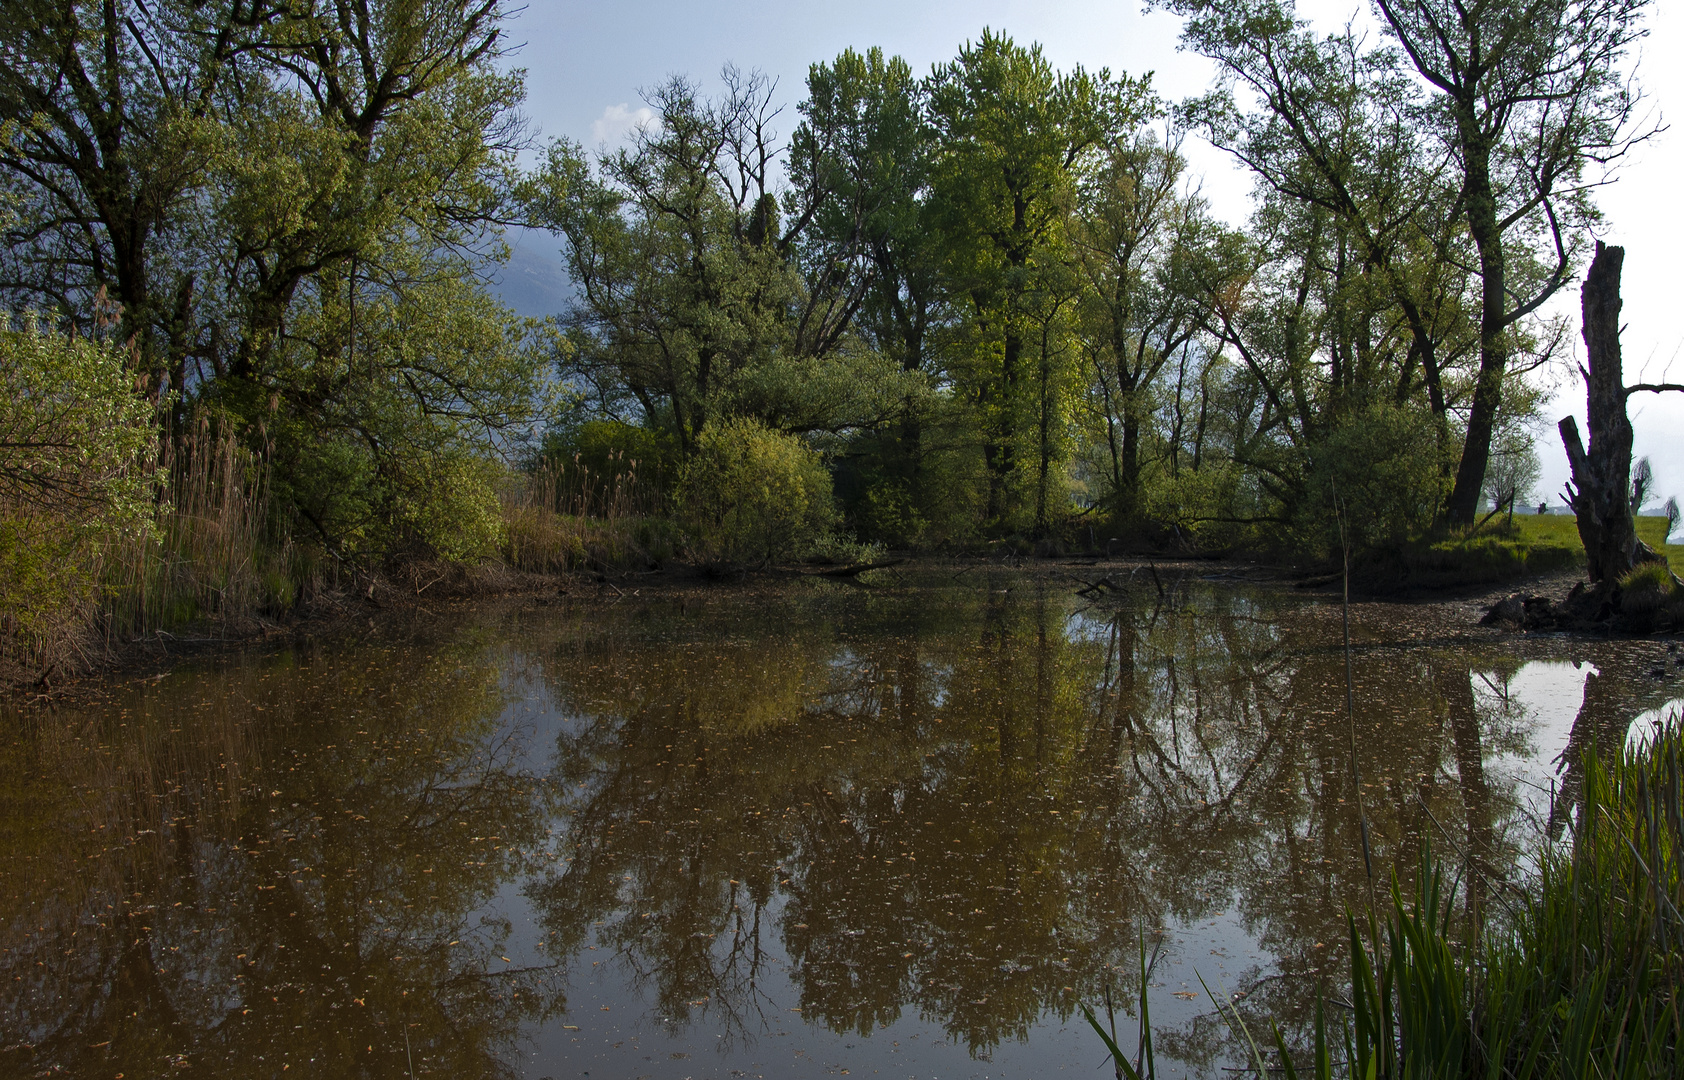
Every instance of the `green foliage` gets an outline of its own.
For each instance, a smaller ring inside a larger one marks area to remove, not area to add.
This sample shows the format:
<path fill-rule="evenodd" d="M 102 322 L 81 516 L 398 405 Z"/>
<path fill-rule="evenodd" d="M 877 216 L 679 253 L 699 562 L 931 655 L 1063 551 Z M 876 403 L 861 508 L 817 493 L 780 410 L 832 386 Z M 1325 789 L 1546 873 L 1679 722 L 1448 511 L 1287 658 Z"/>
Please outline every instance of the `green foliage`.
<path fill-rule="evenodd" d="M 522 176 L 521 77 L 501 61 L 505 4 L 457 0 L 282 6 L 249 18 L 238 4 L 18 1 L 0 12 L 0 226 L 7 232 L 5 297 L 86 330 L 113 321 L 159 404 L 160 442 L 182 437 L 200 407 L 230 418 L 245 450 L 263 462 L 270 523 L 327 558 L 365 566 L 396 557 L 484 558 L 492 550 L 573 552 L 577 531 L 520 523 L 525 542 L 504 532 L 496 458 L 572 463 L 576 501 L 550 515 L 653 515 L 713 426 L 743 419 L 824 445 L 849 521 L 867 541 L 930 549 L 1010 535 L 1034 541 L 1067 533 L 1079 505 L 1111 522 L 1113 536 L 1206 549 L 1257 544 L 1319 559 L 1338 547 L 1337 500 L 1356 551 L 1394 555 L 1447 515 L 1466 522 L 1468 485 L 1499 495 L 1525 490 L 1534 471 L 1525 431 L 1536 402 L 1509 360 L 1526 352 L 1544 360 L 1564 338 L 1530 312 L 1567 278 L 1590 188 L 1575 183 L 1591 147 L 1618 158 L 1630 106 L 1611 73 L 1630 47 L 1644 0 L 1599 7 L 1563 0 L 1540 23 L 1572 29 L 1546 42 L 1518 27 L 1488 65 L 1452 65 L 1472 90 L 1458 98 L 1421 71 L 1509 18 L 1503 6 L 1440 12 L 1451 34 L 1410 55 L 1348 30 L 1318 37 L 1285 4 L 1167 0 L 1227 80 L 1166 123 L 1148 78 L 1053 67 L 1039 48 L 988 28 L 925 78 L 876 48 L 812 65 L 786 156 L 778 144 L 774 83 L 727 66 L 717 98 L 676 76 L 647 94 L 658 119 L 600 160 L 564 140 Z M 514 219 L 559 236 L 577 301 L 550 322 L 524 325 L 492 303 L 481 283 Z M 1188 185 L 1178 140 L 1189 126 L 1235 152 L 1262 180 L 1247 229 L 1222 227 Z M 1468 104 L 1499 83 L 1524 99 L 1586 106 L 1587 112 Z M 1386 20 L 1392 35 L 1419 39 L 1426 5 Z"/>
<path fill-rule="evenodd" d="M 73 531 L 123 531 L 144 527 L 150 516 L 149 496 L 156 477 L 141 465 L 153 446 L 153 405 L 140 391 L 122 349 L 87 338 L 67 337 L 42 329 L 31 315 L 21 327 L 0 329 L 0 501 L 15 507 L 33 507 L 59 514 Z"/>
<path fill-rule="evenodd" d="M 1199 469 L 1186 469 L 1177 473 L 1161 469 L 1148 477 L 1139 507 L 1145 519 L 1169 531 L 1183 544 L 1199 550 L 1220 549 L 1258 539 L 1257 531 L 1236 520 L 1236 511 L 1242 500 L 1243 471 L 1234 463 L 1218 461 Z"/>
<path fill-rule="evenodd" d="M 95 340 L 65 337 L 43 329 L 30 317 L 20 327 L 0 329 L 0 653 L 28 656 L 71 629 L 70 622 L 90 600 L 104 550 L 128 538 L 149 536 L 153 521 L 152 495 L 158 482 L 152 403 L 140 394 L 123 350 Z"/>
<path fill-rule="evenodd" d="M 694 552 L 707 562 L 742 565 L 804 555 L 825 536 L 836 520 L 830 477 L 817 453 L 795 437 L 775 432 L 752 420 L 732 420 L 713 425 L 698 438 L 695 452 L 683 465 L 675 495 L 678 517 L 689 533 Z"/>
<path fill-rule="evenodd" d="M 445 274 L 390 291 L 361 288 L 354 307 L 344 292 L 324 290 L 297 307 L 293 333 L 277 348 L 265 398 L 228 393 L 229 402 L 266 436 L 275 508 L 300 535 L 314 538 L 337 557 L 368 564 L 400 553 L 466 561 L 494 550 L 500 525 L 493 483 L 500 470 L 491 462 L 487 434 L 536 423 L 548 411 L 544 378 L 549 343 L 542 333 L 491 303 L 478 284 Z M 416 254 L 417 275 L 425 274 L 429 262 Z M 311 388 L 325 384 L 334 389 L 325 399 Z"/>
<path fill-rule="evenodd" d="M 495 522 L 487 489 L 468 460 L 540 419 L 548 400 L 540 375 L 554 346 L 495 307 L 480 284 L 485 263 L 503 253 L 499 233 L 512 189 L 521 78 L 497 69 L 501 5 L 434 0 L 332 9 L 296 4 L 260 14 L 175 0 L 95 6 L 26 0 L 0 16 L 7 49 L 0 65 L 0 164 L 17 199 L 7 278 L 12 295 L 54 303 L 58 316 L 88 328 L 107 316 L 78 297 L 110 299 L 148 387 L 170 387 L 173 410 L 160 413 L 164 438 L 182 438 L 199 405 L 236 417 L 245 447 L 272 465 L 270 504 L 282 522 L 339 557 L 365 561 L 422 548 L 454 558 L 485 550 Z M 101 154 L 63 154 L 65 145 L 89 145 L 90 131 L 106 131 Z"/>
<path fill-rule="evenodd" d="M 1447 462 L 1436 423 L 1428 412 L 1375 403 L 1348 416 L 1313 447 L 1307 464 L 1302 500 L 1295 508 L 1293 527 L 1301 551 L 1337 553 L 1343 540 L 1355 552 L 1395 551 L 1430 528 L 1449 491 Z"/>
<path fill-rule="evenodd" d="M 967 548 L 984 535 L 984 515 L 989 481 L 974 412 L 948 395 L 939 395 L 928 410 L 884 431 L 856 436 L 839 449 L 835 466 L 836 489 L 849 526 L 864 540 L 903 550 L 947 550 Z"/>

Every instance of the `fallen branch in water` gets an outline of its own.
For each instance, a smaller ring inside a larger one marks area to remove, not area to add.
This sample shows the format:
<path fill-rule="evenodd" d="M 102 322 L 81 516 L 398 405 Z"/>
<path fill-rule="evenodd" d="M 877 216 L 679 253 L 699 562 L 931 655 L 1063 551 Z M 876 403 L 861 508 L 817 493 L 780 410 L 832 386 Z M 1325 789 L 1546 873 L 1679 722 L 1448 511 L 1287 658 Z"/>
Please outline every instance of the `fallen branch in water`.
<path fill-rule="evenodd" d="M 905 559 L 892 559 L 885 561 L 857 564 L 820 571 L 810 576 L 841 577 L 855 577 L 867 571 L 891 567 L 904 563 Z"/>

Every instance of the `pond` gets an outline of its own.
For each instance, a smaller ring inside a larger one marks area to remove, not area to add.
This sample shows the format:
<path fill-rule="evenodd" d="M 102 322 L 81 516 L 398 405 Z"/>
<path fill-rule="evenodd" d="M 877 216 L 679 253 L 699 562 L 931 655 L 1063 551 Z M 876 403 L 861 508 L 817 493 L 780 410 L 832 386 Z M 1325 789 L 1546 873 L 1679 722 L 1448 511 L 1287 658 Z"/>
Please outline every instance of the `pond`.
<path fill-rule="evenodd" d="M 516 603 L 389 620 L 355 635 L 195 662 L 117 681 L 78 703 L 5 715 L 0 757 L 0 1074 L 85 1077 L 510 1076 L 537 1078 L 1103 1075 L 1104 1051 L 1078 1011 L 1114 992 L 1122 1044 L 1131 1048 L 1144 952 L 1159 1075 L 1221 1076 L 1241 1052 L 1204 988 L 1294 1032 L 1340 990 L 1347 916 L 1413 873 L 1427 844 L 1479 905 L 1572 795 L 1577 747 L 1613 748 L 1680 695 L 1665 643 L 1501 636 L 1444 607 L 1360 603 L 1352 609 L 1354 724 L 1347 719 L 1339 605 L 1285 588 L 1190 572 L 1089 602 L 1061 575 L 926 568 L 868 586 L 820 583 Z"/>

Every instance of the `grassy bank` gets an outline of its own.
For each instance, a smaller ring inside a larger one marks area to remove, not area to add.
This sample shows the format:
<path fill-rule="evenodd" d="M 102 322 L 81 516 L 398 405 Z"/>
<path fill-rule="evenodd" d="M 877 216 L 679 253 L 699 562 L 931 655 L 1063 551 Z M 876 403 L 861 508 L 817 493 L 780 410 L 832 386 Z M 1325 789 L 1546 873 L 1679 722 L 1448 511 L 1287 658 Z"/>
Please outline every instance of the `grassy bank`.
<path fill-rule="evenodd" d="M 1407 546 L 1399 551 L 1359 560 L 1358 575 L 1367 587 L 1382 590 L 1414 587 L 1439 588 L 1489 584 L 1560 571 L 1583 570 L 1584 554 L 1574 516 L 1518 514 L 1511 518 L 1495 517 L 1483 525 Z M 1667 518 L 1647 515 L 1637 519 L 1637 533 L 1645 543 L 1666 555 L 1669 562 L 1684 552 L 1684 545 L 1666 544 Z"/>
<path fill-rule="evenodd" d="M 1676 1077 L 1684 1042 L 1684 820 L 1684 740 L 1675 720 L 1654 738 L 1605 762 L 1590 754 L 1564 789 L 1564 836 L 1540 841 L 1528 878 L 1491 881 L 1493 904 L 1477 911 L 1459 903 L 1441 868 L 1428 859 L 1414 891 L 1393 887 L 1389 906 L 1349 918 L 1350 969 L 1343 1010 L 1332 1020 L 1320 1001 L 1308 1045 L 1289 1046 L 1278 1025 L 1265 1017 L 1244 1017 L 1232 1003 L 1218 1000 L 1218 1009 L 1259 1074 L 1315 1077 L 1561 1080 Z M 1118 1078 L 1155 1077 L 1148 1027 L 1143 1019 L 1136 1055 L 1128 1056 L 1089 1010 L 1088 1018 L 1112 1054 Z"/>

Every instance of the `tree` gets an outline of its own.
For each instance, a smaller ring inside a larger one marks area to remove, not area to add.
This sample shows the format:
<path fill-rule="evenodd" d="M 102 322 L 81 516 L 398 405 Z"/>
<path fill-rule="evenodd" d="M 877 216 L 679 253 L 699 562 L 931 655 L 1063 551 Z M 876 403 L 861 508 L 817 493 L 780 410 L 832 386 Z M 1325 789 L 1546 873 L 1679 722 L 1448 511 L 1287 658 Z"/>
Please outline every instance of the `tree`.
<path fill-rule="evenodd" d="M 1619 72 L 1628 50 L 1643 34 L 1639 21 L 1649 0 L 1490 0 L 1470 4 L 1455 0 L 1374 0 L 1385 27 L 1407 57 L 1408 69 L 1432 89 L 1427 116 L 1458 183 L 1456 208 L 1478 253 L 1480 362 L 1463 449 L 1446 515 L 1454 523 L 1473 522 L 1501 401 L 1503 376 L 1514 350 L 1513 330 L 1565 285 L 1583 251 L 1585 228 L 1597 219 L 1588 194 L 1598 181 L 1588 171 L 1614 162 L 1649 133 L 1629 127 L 1638 98 Z M 1544 254 L 1541 274 L 1520 273 L 1516 263 L 1535 252 Z"/>
<path fill-rule="evenodd" d="M 0 172 L 20 205 L 0 267 L 0 285 L 19 305 L 36 307 L 89 331 L 95 320 L 94 297 L 101 292 L 121 307 L 120 338 L 136 340 L 153 395 L 182 390 L 195 334 L 191 316 L 204 267 L 196 265 L 194 219 L 199 213 L 216 155 L 218 100 L 286 9 L 263 0 L 221 6 L 159 0 L 149 7 L 131 0 L 21 0 L 0 10 L 0 120 L 13 126 L 15 137 L 0 146 Z"/>
<path fill-rule="evenodd" d="M 563 373 L 586 387 L 599 410 L 671 431 L 687 455 L 710 423 L 735 416 L 752 416 L 783 432 L 803 432 L 875 425 L 894 415 L 904 394 L 900 370 L 864 348 L 848 331 L 862 294 L 858 245 L 846 240 L 810 289 L 799 271 L 798 240 L 845 189 L 829 171 L 812 176 L 797 220 L 782 228 L 772 166 L 776 153 L 771 88 L 761 76 L 726 69 L 727 95 L 711 102 L 682 77 L 670 80 L 647 96 L 660 120 L 640 132 L 633 146 L 605 158 L 594 172 L 579 146 L 559 141 L 526 193 L 531 220 L 561 234 L 580 300 L 568 316 L 571 349 L 562 357 Z"/>
<path fill-rule="evenodd" d="M 847 312 L 849 331 L 871 350 L 919 377 L 906 379 L 907 394 L 893 422 L 850 447 L 850 469 L 869 473 L 862 499 L 867 528 L 905 542 L 942 494 L 930 484 L 930 428 L 945 426 L 934 413 L 931 392 L 940 376 L 929 341 L 944 319 L 940 250 L 928 186 L 937 143 L 926 113 L 927 89 L 903 59 L 872 49 L 863 54 L 848 49 L 830 62 L 811 66 L 801 121 L 790 141 L 786 217 L 808 223 L 792 249 L 808 297 L 849 297 L 848 305 L 832 304 L 826 310 Z M 896 524 L 880 520 L 891 505 Z"/>
<path fill-rule="evenodd" d="M 185 433 L 184 413 L 207 407 L 233 416 L 242 438 L 268 462 L 279 513 L 305 521 L 335 553 L 377 556 L 420 537 L 455 554 L 483 547 L 489 505 L 483 458 L 543 412 L 542 349 L 487 297 L 475 273 L 500 250 L 520 135 L 521 77 L 496 71 L 504 9 L 499 0 L 383 0 L 373 4 L 157 3 L 27 0 L 0 13 L 0 117 L 17 135 L 0 149 L 0 170 L 19 207 L 0 284 L 15 303 L 42 305 L 69 325 L 90 328 L 99 295 L 120 305 L 120 337 L 134 342 L 146 392 L 173 405 L 164 426 Z M 422 522 L 474 522 L 466 549 Z"/>
<path fill-rule="evenodd" d="M 1084 284 L 1080 333 L 1098 394 L 1110 466 L 1109 481 L 1119 519 L 1134 518 L 1141 494 L 1142 440 L 1152 415 L 1151 391 L 1164 366 L 1187 349 L 1203 325 L 1202 297 L 1189 277 L 1187 264 L 1209 230 L 1203 202 L 1195 193 L 1183 192 L 1185 165 L 1176 133 L 1160 141 L 1153 133 L 1128 133 L 1115 140 L 1081 182 L 1072 245 Z"/>
<path fill-rule="evenodd" d="M 1050 404 L 1039 389 L 1053 359 L 1054 338 L 1045 332 L 1072 297 L 1064 269 L 1065 230 L 1081 164 L 1107 134 L 1132 127 L 1148 107 L 1146 80 L 1111 80 L 1109 73 L 1055 72 L 1036 46 L 1022 48 L 1007 37 L 985 30 L 980 40 L 965 46 L 957 59 L 935 69 L 929 81 L 930 117 L 940 144 L 931 182 L 950 293 L 965 306 L 952 375 L 983 413 L 984 453 L 990 478 L 987 517 L 1004 521 L 1013 509 L 1009 491 L 1026 457 L 1037 479 L 1037 528 L 1045 525 L 1042 481 L 1049 463 L 1043 438 Z"/>
<path fill-rule="evenodd" d="M 47 652 L 54 637 L 73 629 L 73 615 L 95 590 L 102 546 L 114 539 L 146 534 L 154 520 L 153 494 L 158 481 L 152 404 L 134 392 L 135 376 L 128 350 L 105 340 L 63 336 L 40 326 L 31 315 L 18 327 L 0 327 L 0 661 Z"/>
<path fill-rule="evenodd" d="M 1273 2 L 1242 6 L 1192 2 L 1171 5 L 1188 16 L 1183 39 L 1219 64 L 1228 84 L 1181 107 L 1184 116 L 1258 175 L 1262 201 L 1293 200 L 1335 217 L 1351 279 L 1380 302 L 1340 317 L 1345 332 L 1330 343 L 1331 407 L 1386 393 L 1401 405 L 1421 390 L 1450 438 L 1450 409 L 1457 404 L 1456 368 L 1473 351 L 1478 339 L 1464 312 L 1470 257 L 1444 167 L 1421 125 L 1413 84 L 1398 73 L 1397 57 L 1389 50 L 1372 48 L 1349 27 L 1319 38 L 1294 17 L 1290 3 Z M 1374 386 L 1376 344 L 1393 332 L 1407 334 L 1408 350 L 1388 372 L 1389 383 Z M 1248 112 L 1234 96 L 1236 87 L 1248 89 L 1261 107 Z M 1375 320 L 1395 322 L 1395 332 Z"/>
<path fill-rule="evenodd" d="M 1512 520 L 1515 502 L 1528 503 L 1540 475 L 1540 465 L 1531 432 L 1517 426 L 1512 426 L 1506 431 L 1500 431 L 1494 439 L 1486 483 L 1486 495 L 1493 511 L 1506 507 Z"/>

